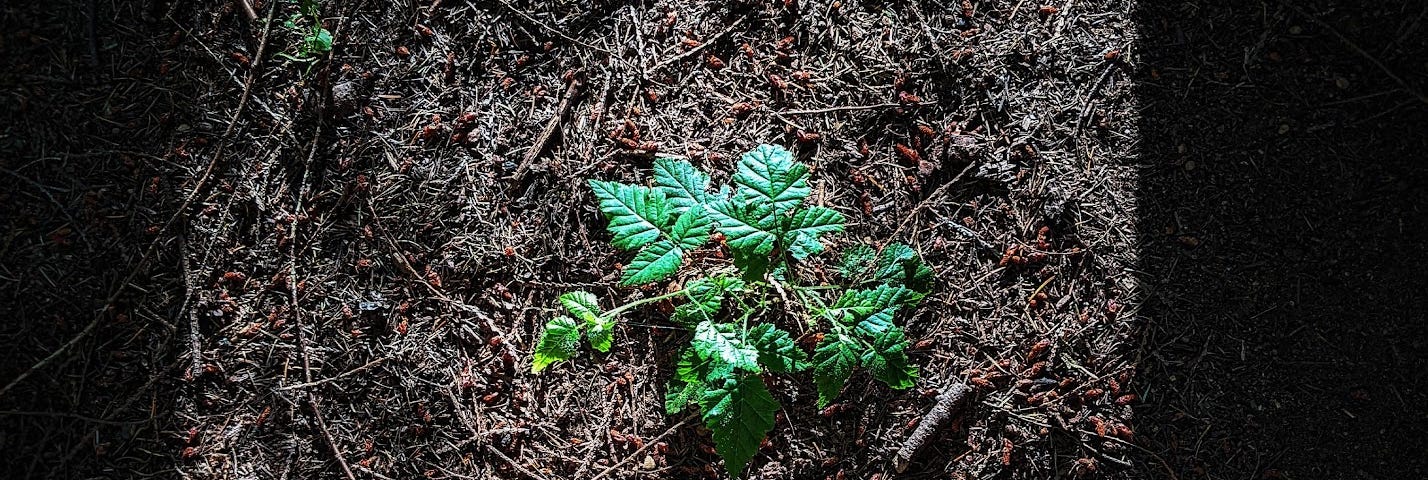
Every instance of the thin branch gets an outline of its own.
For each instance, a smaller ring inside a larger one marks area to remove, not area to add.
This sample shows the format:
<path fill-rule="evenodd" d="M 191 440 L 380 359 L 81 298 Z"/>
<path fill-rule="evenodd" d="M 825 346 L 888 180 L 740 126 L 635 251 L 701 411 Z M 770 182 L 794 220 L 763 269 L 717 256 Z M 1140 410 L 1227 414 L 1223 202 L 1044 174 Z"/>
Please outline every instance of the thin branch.
<path fill-rule="evenodd" d="M 747 20 L 747 15 L 738 19 L 722 31 L 710 38 L 704 41 L 699 45 L 685 52 L 663 61 L 652 68 L 650 72 L 657 71 L 667 66 L 678 62 L 697 54 L 710 45 L 716 42 L 721 38 L 740 26 Z"/>
<path fill-rule="evenodd" d="M 563 95 L 556 112 L 548 122 L 536 139 L 511 177 L 514 181 L 518 182 L 523 179 L 533 162 L 546 150 L 551 139 L 557 131 L 572 106 L 574 98 L 578 93 L 584 82 L 579 78 L 582 72 L 576 71 Z"/>
<path fill-rule="evenodd" d="M 289 390 L 316 386 L 332 382 L 368 369 L 388 360 L 390 357 L 382 357 L 336 376 L 318 380 L 288 385 L 280 387 L 276 390 Z"/>
<path fill-rule="evenodd" d="M 926 102 L 913 105 L 906 105 L 899 103 L 887 103 L 870 105 L 848 106 L 830 107 L 817 109 L 797 110 L 792 110 L 777 112 L 784 115 L 820 114 L 847 111 L 855 111 L 906 106 L 911 106 L 934 105 Z"/>
<path fill-rule="evenodd" d="M 318 427 L 326 441 L 343 472 L 345 477 L 349 480 L 355 480 L 355 477 L 350 467 L 346 461 L 335 440 L 328 428 L 315 398 L 309 395 L 308 404 L 313 414 Z"/>
<path fill-rule="evenodd" d="M 696 417 L 690 414 L 677 424 L 671 427 L 655 438 L 646 443 L 634 452 L 615 464 L 609 467 L 589 480 L 599 480 L 605 477 L 623 465 L 636 458 L 644 451 L 651 446 L 658 443 L 675 431 L 687 424 L 690 420 Z"/>

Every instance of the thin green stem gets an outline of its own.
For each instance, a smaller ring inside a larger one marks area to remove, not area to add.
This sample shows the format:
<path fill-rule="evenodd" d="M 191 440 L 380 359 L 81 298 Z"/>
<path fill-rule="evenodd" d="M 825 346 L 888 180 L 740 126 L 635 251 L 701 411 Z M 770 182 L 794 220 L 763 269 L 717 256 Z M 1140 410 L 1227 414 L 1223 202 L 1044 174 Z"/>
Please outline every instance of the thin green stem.
<path fill-rule="evenodd" d="M 802 286 L 791 284 L 785 284 L 783 285 L 794 290 L 803 291 L 818 291 L 839 289 L 844 287 L 837 285 L 824 285 L 806 286 Z"/>
<path fill-rule="evenodd" d="M 628 310 L 650 303 L 656 302 L 688 293 L 687 288 L 657 296 L 638 300 L 622 305 L 604 313 L 601 317 L 608 318 L 612 318 Z"/>

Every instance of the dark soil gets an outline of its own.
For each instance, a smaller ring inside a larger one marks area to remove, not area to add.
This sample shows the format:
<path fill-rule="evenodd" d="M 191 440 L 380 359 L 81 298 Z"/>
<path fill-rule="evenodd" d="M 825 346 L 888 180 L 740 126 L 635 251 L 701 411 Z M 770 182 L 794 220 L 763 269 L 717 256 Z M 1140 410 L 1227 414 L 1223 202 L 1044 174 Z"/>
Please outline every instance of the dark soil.
<path fill-rule="evenodd" d="M 1291 6 L 1274 2 L 1208 6 L 1173 2 L 1139 10 L 1142 44 L 1137 95 L 1141 104 L 1142 163 L 1138 207 L 1143 238 L 1139 262 L 1151 284 L 1141 315 L 1147 319 L 1142 376 L 1146 406 L 1136 412 L 1147 446 L 1169 462 L 1179 478 L 1387 478 L 1423 476 L 1428 468 L 1428 323 L 1424 311 L 1428 216 L 1424 161 L 1428 146 L 1428 100 L 1414 96 L 1428 87 L 1428 6 L 1416 2 L 1358 3 L 1320 1 Z"/>
<path fill-rule="evenodd" d="M 1422 470 L 1424 455 L 1422 276 L 1411 270 L 1423 259 L 1423 104 L 1423 7 L 1383 5 L 1352 13 L 1330 4 L 1212 8 L 1102 0 L 1062 2 L 974 1 L 948 8 L 940 2 L 719 1 L 654 4 L 440 0 L 436 2 L 323 2 L 337 49 L 309 67 L 274 55 L 294 52 L 297 34 L 280 26 L 297 5 L 279 2 L 272 31 L 249 19 L 235 3 L 137 2 L 5 5 L 0 43 L 0 149 L 0 314 L 0 383 L 0 473 L 9 478 L 719 478 L 723 472 L 697 419 L 664 414 L 662 400 L 674 350 L 688 339 L 653 306 L 624 318 L 611 351 L 528 374 L 530 352 L 558 294 L 580 288 L 620 302 L 659 292 L 614 287 L 626 255 L 611 248 L 585 179 L 644 181 L 655 153 L 682 156 L 726 181 L 739 153 L 761 143 L 782 143 L 814 167 L 815 200 L 847 214 L 852 225 L 831 251 L 860 242 L 913 244 L 937 272 L 937 291 L 905 322 L 924 376 L 913 390 L 895 391 L 856 375 L 833 408 L 820 411 L 808 376 L 769 377 L 770 388 L 785 407 L 749 478 L 889 478 L 895 452 L 946 384 L 968 382 L 978 393 L 900 478 L 1198 477 L 1372 478 Z M 1367 50 L 1361 55 L 1320 21 Z"/>

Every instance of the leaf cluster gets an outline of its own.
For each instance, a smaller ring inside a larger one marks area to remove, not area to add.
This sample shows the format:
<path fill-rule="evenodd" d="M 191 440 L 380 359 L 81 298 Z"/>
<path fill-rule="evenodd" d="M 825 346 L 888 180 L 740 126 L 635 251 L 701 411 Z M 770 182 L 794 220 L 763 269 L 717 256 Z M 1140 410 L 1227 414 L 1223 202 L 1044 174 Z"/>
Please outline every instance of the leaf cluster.
<path fill-rule="evenodd" d="M 738 477 L 774 425 L 774 414 L 781 406 L 764 384 L 765 374 L 787 374 L 812 370 L 820 408 L 835 399 L 858 368 L 896 390 L 913 386 L 919 372 L 907 356 L 908 339 L 894 320 L 897 311 L 915 306 L 931 288 L 933 275 L 910 246 L 892 243 L 879 251 L 863 244 L 845 251 L 838 271 L 846 283 L 835 297 L 838 286 L 801 285 L 790 264 L 803 261 L 826 250 L 821 237 L 844 230 L 845 216 L 833 209 L 809 204 L 809 169 L 780 146 L 764 145 L 742 155 L 730 185 L 711 192 L 709 177 L 686 161 L 664 158 L 655 160 L 652 186 L 589 180 L 615 247 L 636 253 L 621 275 L 621 286 L 641 285 L 666 280 L 678 273 L 688 253 L 705 246 L 717 231 L 732 258 L 732 267 L 697 273 L 678 290 L 602 311 L 596 295 L 575 291 L 559 297 L 566 313 L 549 320 L 534 353 L 533 372 L 577 355 L 583 336 L 596 351 L 609 351 L 618 314 L 648 302 L 670 300 L 676 303 L 670 321 L 691 330 L 693 337 L 681 353 L 666 395 L 666 411 L 673 416 L 692 405 L 699 411 L 730 474 Z M 819 339 L 809 355 L 790 332 L 777 325 L 776 319 L 794 312 L 807 312 L 804 321 L 823 332 L 806 334 Z M 790 292 L 805 308 L 785 309 L 770 292 Z"/>
<path fill-rule="evenodd" d="M 314 62 L 333 49 L 333 36 L 331 32 L 323 27 L 320 12 L 320 0 L 300 0 L 298 7 L 298 12 L 293 13 L 283 24 L 285 28 L 297 32 L 301 35 L 300 41 L 295 45 L 295 53 L 290 54 L 285 52 L 277 53 L 280 57 L 297 62 Z"/>

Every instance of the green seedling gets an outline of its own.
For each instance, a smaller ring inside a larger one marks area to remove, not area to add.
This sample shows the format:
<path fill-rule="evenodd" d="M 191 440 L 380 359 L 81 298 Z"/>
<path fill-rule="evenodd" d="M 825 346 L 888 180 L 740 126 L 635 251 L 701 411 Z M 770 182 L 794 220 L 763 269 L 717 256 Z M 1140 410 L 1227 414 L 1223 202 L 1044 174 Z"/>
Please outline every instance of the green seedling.
<path fill-rule="evenodd" d="M 732 265 L 696 268 L 678 290 L 603 310 L 597 295 L 579 290 L 558 297 L 564 312 L 548 322 L 533 354 L 533 373 L 577 355 L 584 338 L 596 352 L 610 351 L 615 325 L 621 314 L 646 304 L 668 300 L 677 304 L 669 320 L 694 334 L 680 356 L 666 395 L 666 411 L 674 416 L 693 404 L 698 409 L 731 476 L 738 477 L 774 425 L 774 413 L 781 407 L 766 387 L 763 374 L 789 374 L 812 369 L 820 409 L 835 398 L 858 367 L 894 389 L 913 387 L 919 369 L 908 361 L 905 332 L 893 322 L 896 312 L 915 306 L 930 289 L 933 273 L 910 246 L 892 243 L 879 251 L 862 244 L 844 251 L 838 270 L 843 285 L 805 285 L 798 273 L 797 264 L 825 251 L 819 237 L 844 230 L 845 217 L 833 209 L 807 204 L 809 168 L 780 146 L 764 145 L 742 155 L 730 187 L 710 191 L 710 178 L 686 161 L 664 158 L 654 161 L 654 187 L 590 180 L 616 247 L 636 253 L 622 273 L 622 287 L 665 281 L 678 273 L 689 253 L 705 246 L 718 232 L 731 255 Z M 776 320 L 796 317 L 807 324 L 803 338 L 818 339 L 810 356 Z"/>
<path fill-rule="evenodd" d="M 284 23 L 284 27 L 302 36 L 300 40 L 292 49 L 294 53 L 282 52 L 276 55 L 295 62 L 308 63 L 314 63 L 333 48 L 333 37 L 331 32 L 323 27 L 320 14 L 320 0 L 300 0 L 298 12 L 293 13 Z"/>

